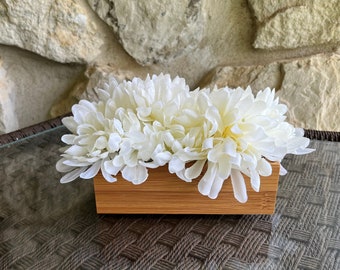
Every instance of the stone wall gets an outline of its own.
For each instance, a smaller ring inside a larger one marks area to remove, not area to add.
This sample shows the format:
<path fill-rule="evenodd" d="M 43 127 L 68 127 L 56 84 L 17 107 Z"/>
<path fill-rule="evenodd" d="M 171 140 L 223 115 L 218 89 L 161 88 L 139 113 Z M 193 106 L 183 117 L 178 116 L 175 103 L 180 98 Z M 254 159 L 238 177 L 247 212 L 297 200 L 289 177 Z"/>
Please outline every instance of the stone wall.
<path fill-rule="evenodd" d="M 340 131 L 340 6 L 337 0 L 318 1 L 314 0 L 184 0 L 178 1 L 156 0 L 53 0 L 40 1 L 21 0 L 0 0 L 0 133 L 8 132 L 69 112 L 71 106 L 81 98 L 93 98 L 92 88 L 111 72 L 118 80 L 129 79 L 135 76 L 144 77 L 148 74 L 168 73 L 184 77 L 192 88 L 217 85 L 234 87 L 250 85 L 255 93 L 268 86 L 276 89 L 281 101 L 289 106 L 288 120 L 296 125 L 304 128 Z"/>

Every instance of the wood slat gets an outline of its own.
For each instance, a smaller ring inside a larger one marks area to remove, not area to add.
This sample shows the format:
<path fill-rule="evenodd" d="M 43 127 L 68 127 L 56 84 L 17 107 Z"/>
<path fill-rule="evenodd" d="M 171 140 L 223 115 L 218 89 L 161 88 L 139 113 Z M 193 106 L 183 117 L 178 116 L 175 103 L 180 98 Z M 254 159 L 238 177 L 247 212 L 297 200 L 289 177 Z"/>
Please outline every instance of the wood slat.
<path fill-rule="evenodd" d="M 143 184 L 135 185 L 117 176 L 118 181 L 114 183 L 108 183 L 100 173 L 94 179 L 94 185 L 97 213 L 108 214 L 272 214 L 275 208 L 276 196 L 279 174 L 279 163 L 272 163 L 273 171 L 272 176 L 266 177 L 261 177 L 261 185 L 260 192 L 255 192 L 250 186 L 249 178 L 245 176 L 248 194 L 248 201 L 245 203 L 239 203 L 234 197 L 230 179 L 226 180 L 220 193 L 217 199 L 214 200 L 200 194 L 197 188 L 197 181 L 188 183 L 178 179 L 176 175 L 169 173 L 166 166 L 151 170 L 149 170 L 149 177 Z"/>

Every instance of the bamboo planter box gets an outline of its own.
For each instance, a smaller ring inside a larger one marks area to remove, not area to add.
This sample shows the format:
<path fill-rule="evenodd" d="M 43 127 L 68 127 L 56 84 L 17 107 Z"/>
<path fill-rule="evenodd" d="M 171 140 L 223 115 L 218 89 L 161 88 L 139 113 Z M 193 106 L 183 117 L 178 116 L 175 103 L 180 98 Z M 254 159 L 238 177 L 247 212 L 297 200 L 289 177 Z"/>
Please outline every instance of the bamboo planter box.
<path fill-rule="evenodd" d="M 226 180 L 220 193 L 217 199 L 214 200 L 200 194 L 197 187 L 197 180 L 189 183 L 183 181 L 177 178 L 176 174 L 170 174 L 166 165 L 149 171 L 149 178 L 143 184 L 135 185 L 117 176 L 118 181 L 114 183 L 109 183 L 99 173 L 94 179 L 94 187 L 97 213 L 102 214 L 272 214 L 275 209 L 276 196 L 278 184 L 279 172 L 279 163 L 272 163 L 273 171 L 272 176 L 266 177 L 261 177 L 261 183 L 260 192 L 256 192 L 250 187 L 249 178 L 245 177 L 247 187 L 248 199 L 247 203 L 239 203 L 234 197 L 230 179 Z"/>

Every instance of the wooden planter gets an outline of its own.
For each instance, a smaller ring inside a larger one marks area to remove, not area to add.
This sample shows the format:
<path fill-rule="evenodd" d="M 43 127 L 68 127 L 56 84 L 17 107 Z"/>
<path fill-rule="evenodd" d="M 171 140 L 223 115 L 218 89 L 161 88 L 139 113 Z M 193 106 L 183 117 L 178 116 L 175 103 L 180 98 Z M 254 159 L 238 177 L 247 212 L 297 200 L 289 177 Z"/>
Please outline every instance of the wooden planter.
<path fill-rule="evenodd" d="M 248 195 L 248 201 L 245 203 L 239 203 L 234 197 L 230 179 L 226 180 L 220 193 L 217 199 L 214 200 L 200 194 L 197 187 L 197 181 L 188 183 L 178 179 L 176 175 L 168 172 L 167 166 L 149 170 L 149 177 L 143 184 L 135 185 L 117 176 L 118 181 L 114 183 L 108 183 L 100 173 L 94 179 L 94 185 L 97 213 L 104 214 L 272 214 L 275 208 L 276 196 L 278 184 L 279 172 L 279 163 L 272 163 L 273 171 L 272 176 L 266 177 L 261 177 L 261 183 L 260 192 L 256 192 L 250 187 L 249 178 L 245 177 Z"/>

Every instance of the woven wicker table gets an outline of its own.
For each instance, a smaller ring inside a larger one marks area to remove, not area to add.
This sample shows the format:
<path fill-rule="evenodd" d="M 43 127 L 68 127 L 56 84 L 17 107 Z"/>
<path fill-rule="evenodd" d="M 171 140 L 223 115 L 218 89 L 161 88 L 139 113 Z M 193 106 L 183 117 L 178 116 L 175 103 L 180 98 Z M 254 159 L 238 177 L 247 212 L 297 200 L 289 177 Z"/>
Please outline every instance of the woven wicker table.
<path fill-rule="evenodd" d="M 55 169 L 55 163 L 59 159 L 60 137 L 68 131 L 60 123 L 60 118 L 56 120 L 14 133 L 0 136 L 0 240 L 0 269 L 197 269 L 340 269 L 340 152 L 339 133 L 331 133 L 307 131 L 307 135 L 313 138 L 310 146 L 317 149 L 314 153 L 304 156 L 287 156 L 283 162 L 290 174 L 280 178 L 276 210 L 274 215 L 191 215 L 96 215 L 92 181 L 78 180 L 66 185 L 59 184 L 60 175 Z"/>

